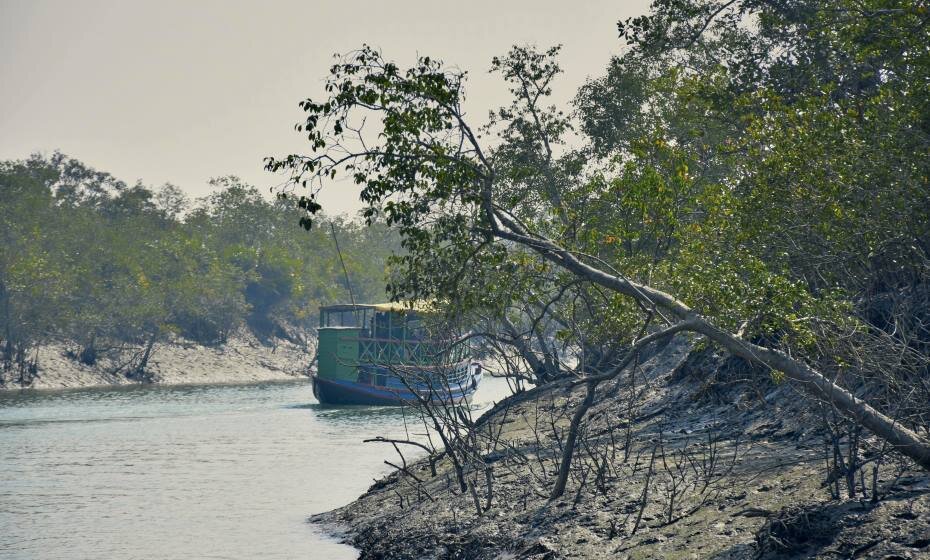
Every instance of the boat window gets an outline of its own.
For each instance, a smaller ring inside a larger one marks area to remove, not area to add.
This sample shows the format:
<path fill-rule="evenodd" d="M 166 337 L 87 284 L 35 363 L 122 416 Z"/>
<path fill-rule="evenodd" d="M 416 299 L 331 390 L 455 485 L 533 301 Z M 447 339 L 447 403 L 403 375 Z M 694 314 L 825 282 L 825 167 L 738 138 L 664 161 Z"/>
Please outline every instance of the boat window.
<path fill-rule="evenodd" d="M 390 338 L 390 320 L 389 313 L 381 312 L 375 313 L 374 324 L 374 334 L 375 338 L 379 338 L 386 339 Z"/>
<path fill-rule="evenodd" d="M 403 315 L 397 314 L 392 314 L 391 321 L 391 339 L 401 340 L 405 338 L 405 320 Z"/>
<path fill-rule="evenodd" d="M 321 319 L 320 323 L 322 327 L 367 327 L 369 323 L 368 318 L 370 314 L 370 309 L 360 308 L 362 309 L 348 310 L 341 309 L 331 310 L 325 310 L 321 312 Z"/>
<path fill-rule="evenodd" d="M 397 340 L 418 340 L 424 338 L 422 318 L 410 312 L 401 313 L 385 312 L 376 312 L 372 322 L 372 329 L 375 338 Z"/>
<path fill-rule="evenodd" d="M 407 330 L 406 337 L 409 340 L 420 340 L 424 338 L 424 328 L 422 319 L 420 317 L 413 315 L 408 318 L 406 325 Z"/>

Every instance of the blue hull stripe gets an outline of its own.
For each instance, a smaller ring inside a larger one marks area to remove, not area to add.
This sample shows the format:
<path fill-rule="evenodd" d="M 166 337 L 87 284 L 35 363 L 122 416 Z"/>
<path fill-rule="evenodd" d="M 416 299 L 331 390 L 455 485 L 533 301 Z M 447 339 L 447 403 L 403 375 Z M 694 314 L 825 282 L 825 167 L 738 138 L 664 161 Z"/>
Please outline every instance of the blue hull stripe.
<path fill-rule="evenodd" d="M 352 381 L 324 379 L 314 375 L 313 379 L 315 395 L 321 403 L 332 404 L 390 405 L 413 404 L 417 402 L 416 396 L 407 389 L 385 389 Z M 472 396 L 476 390 L 476 382 L 463 390 L 451 389 L 449 395 L 452 401 L 457 403 Z"/>

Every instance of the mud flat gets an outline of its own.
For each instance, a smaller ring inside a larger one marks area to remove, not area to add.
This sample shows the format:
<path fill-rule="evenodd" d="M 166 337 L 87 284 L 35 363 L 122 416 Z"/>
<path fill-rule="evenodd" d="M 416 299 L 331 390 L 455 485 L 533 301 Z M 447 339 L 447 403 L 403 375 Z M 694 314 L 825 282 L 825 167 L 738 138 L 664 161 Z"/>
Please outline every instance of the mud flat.
<path fill-rule="evenodd" d="M 221 346 L 205 346 L 182 340 L 175 340 L 155 347 L 146 369 L 154 384 L 205 384 L 242 383 L 296 379 L 305 376 L 313 357 L 313 349 L 280 339 L 269 342 L 260 341 L 248 333 L 239 333 Z M 139 349 L 107 352 L 94 366 L 85 365 L 68 355 L 74 350 L 65 344 L 52 344 L 38 348 L 38 370 L 28 387 L 34 389 L 61 389 L 116 385 L 139 384 L 138 380 L 128 378 L 125 374 L 127 363 Z M 0 390 L 19 390 L 23 388 L 16 378 L 19 373 L 0 371 Z"/>
<path fill-rule="evenodd" d="M 534 389 L 497 405 L 479 421 L 477 429 L 500 435 L 494 449 L 485 450 L 481 472 L 465 472 L 476 492 L 460 492 L 450 458 L 439 459 L 434 476 L 426 459 L 409 460 L 406 474 L 395 473 L 379 481 L 353 503 L 310 519 L 359 549 L 363 558 L 533 558 L 538 559 L 589 558 L 930 558 L 930 473 L 910 468 L 906 463 L 885 458 L 875 475 L 878 497 L 848 494 L 845 481 L 826 471 L 823 425 L 813 407 L 791 387 L 764 378 L 743 382 L 729 369 L 693 350 L 688 340 L 676 339 L 639 368 L 635 409 L 630 412 L 622 387 L 607 391 L 588 413 L 591 420 L 584 442 L 607 453 L 579 451 L 566 493 L 556 501 L 547 499 L 558 462 L 558 439 L 583 396 L 584 388 L 571 389 L 565 384 Z M 494 476 L 489 500 L 484 470 L 489 466 Z M 839 490 L 839 498 L 831 497 L 831 488 Z"/>

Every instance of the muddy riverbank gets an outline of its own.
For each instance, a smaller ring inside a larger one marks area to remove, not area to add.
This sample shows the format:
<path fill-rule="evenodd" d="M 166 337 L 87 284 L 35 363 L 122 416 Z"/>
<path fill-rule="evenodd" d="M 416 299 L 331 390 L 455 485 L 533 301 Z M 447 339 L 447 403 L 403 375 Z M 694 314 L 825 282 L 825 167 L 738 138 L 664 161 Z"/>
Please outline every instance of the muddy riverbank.
<path fill-rule="evenodd" d="M 306 375 L 313 358 L 314 347 L 301 345 L 279 339 L 262 342 L 246 331 L 229 338 L 225 345 L 205 346 L 178 338 L 155 347 L 146 369 L 152 383 L 166 385 L 244 383 L 298 379 Z M 24 388 L 39 389 L 60 389 L 140 384 L 138 380 L 126 376 L 127 366 L 139 352 L 139 348 L 115 349 L 104 353 L 94 365 L 84 365 L 74 358 L 74 347 L 60 343 L 41 346 L 30 354 L 30 360 L 35 359 L 37 364 L 35 374 L 29 375 Z M 0 368 L 0 390 L 20 390 L 24 387 L 15 368 L 5 372 Z"/>
<path fill-rule="evenodd" d="M 476 428 L 489 434 L 496 443 L 464 472 L 469 491 L 462 491 L 448 455 L 437 462 L 435 475 L 425 459 L 410 464 L 406 474 L 394 474 L 378 482 L 355 502 L 312 519 L 362 551 L 361 558 L 532 558 L 541 559 L 582 558 L 927 558 L 930 554 L 930 475 L 884 456 L 872 480 L 850 498 L 846 483 L 825 470 L 824 436 L 816 409 L 790 386 L 766 379 L 740 380 L 733 371 L 707 369 L 712 360 L 699 359 L 688 342 L 679 338 L 637 370 L 635 409 L 624 396 L 627 386 L 608 387 L 588 414 L 591 422 L 581 440 L 565 495 L 549 500 L 565 429 L 585 390 L 561 385 L 537 389 L 498 406 Z"/>

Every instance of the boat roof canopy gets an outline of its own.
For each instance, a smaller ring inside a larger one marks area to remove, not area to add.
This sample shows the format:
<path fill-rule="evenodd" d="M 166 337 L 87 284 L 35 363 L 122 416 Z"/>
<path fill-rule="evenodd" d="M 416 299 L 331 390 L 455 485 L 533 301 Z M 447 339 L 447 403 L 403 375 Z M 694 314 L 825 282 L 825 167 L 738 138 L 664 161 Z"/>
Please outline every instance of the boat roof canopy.
<path fill-rule="evenodd" d="M 344 312 L 367 309 L 371 309 L 381 312 L 392 312 L 396 313 L 415 312 L 422 314 L 435 314 L 439 312 L 433 305 L 427 302 L 416 301 L 418 302 L 393 302 L 366 304 L 339 304 L 321 307 L 320 312 Z"/>

